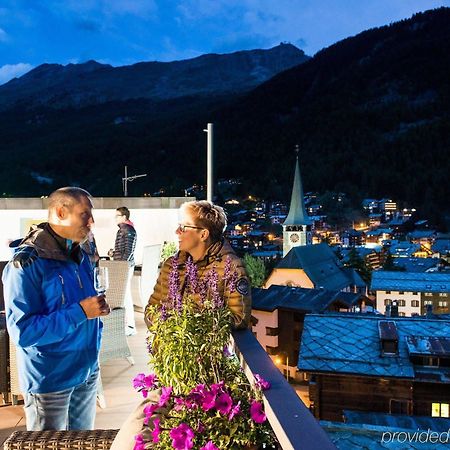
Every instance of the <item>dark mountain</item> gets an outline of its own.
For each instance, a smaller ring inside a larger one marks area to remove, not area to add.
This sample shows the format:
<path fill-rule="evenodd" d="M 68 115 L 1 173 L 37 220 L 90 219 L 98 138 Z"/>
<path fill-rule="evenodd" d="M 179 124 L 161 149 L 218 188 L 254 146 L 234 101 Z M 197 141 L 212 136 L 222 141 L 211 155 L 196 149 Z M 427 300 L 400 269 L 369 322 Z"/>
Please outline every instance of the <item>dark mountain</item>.
<path fill-rule="evenodd" d="M 321 51 L 308 61 L 279 74 L 250 92 L 219 90 L 211 94 L 188 90 L 192 95 L 156 98 L 109 97 L 110 101 L 101 104 L 95 99 L 87 106 L 74 102 L 78 107 L 55 109 L 67 100 L 43 103 L 25 95 L 16 106 L 0 114 L 0 152 L 4 166 L 0 168 L 1 192 L 20 194 L 47 194 L 53 187 L 71 183 L 80 183 L 98 195 L 120 195 L 123 167 L 126 163 L 132 172 L 146 171 L 150 175 L 130 185 L 130 193 L 137 195 L 166 187 L 169 193 L 179 194 L 182 187 L 205 180 L 206 137 L 202 130 L 208 122 L 215 122 L 216 171 L 219 177 L 242 177 L 249 193 L 288 200 L 292 182 L 295 144 L 301 144 L 300 158 L 305 191 L 341 190 L 356 201 L 365 196 L 390 197 L 420 209 L 425 213 L 440 216 L 449 211 L 450 85 L 450 8 L 441 8 L 416 15 L 410 19 L 364 32 Z M 211 67 L 203 76 L 217 86 L 222 84 Z M 112 69 L 94 66 L 85 77 Z M 23 106 L 41 104 L 33 108 Z"/>
<path fill-rule="evenodd" d="M 303 51 L 290 44 L 281 44 L 269 50 L 240 51 L 230 54 L 208 54 L 193 59 L 173 62 L 142 62 L 130 66 L 114 67 L 92 61 L 82 64 L 69 64 L 65 66 L 57 64 L 43 64 L 18 79 L 15 79 L 0 87 L 0 109 L 5 110 L 17 105 L 28 108 L 42 106 L 60 109 L 70 107 L 82 107 L 116 101 L 124 101 L 132 99 L 146 99 L 161 100 L 189 96 L 221 95 L 248 91 L 282 71 L 299 64 L 309 59 Z"/>

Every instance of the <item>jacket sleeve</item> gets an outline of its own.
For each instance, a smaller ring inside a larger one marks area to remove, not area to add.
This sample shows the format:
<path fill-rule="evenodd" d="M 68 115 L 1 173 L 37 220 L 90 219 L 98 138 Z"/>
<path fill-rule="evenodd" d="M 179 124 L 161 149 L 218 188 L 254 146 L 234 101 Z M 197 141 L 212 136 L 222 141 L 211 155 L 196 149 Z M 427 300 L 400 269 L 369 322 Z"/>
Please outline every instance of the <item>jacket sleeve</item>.
<path fill-rule="evenodd" d="M 43 273 L 38 261 L 24 267 L 16 267 L 11 261 L 5 268 L 3 276 L 4 292 L 7 322 L 8 330 L 11 338 L 15 344 L 21 347 L 40 346 L 60 342 L 72 332 L 81 324 L 88 319 L 79 303 L 74 303 L 65 308 L 46 313 L 45 294 L 42 290 Z"/>
<path fill-rule="evenodd" d="M 234 321 L 234 328 L 239 329 L 248 328 L 250 324 L 251 312 L 251 291 L 250 282 L 244 266 L 238 258 L 234 262 L 236 265 L 235 269 L 237 273 L 237 279 L 235 288 L 232 293 L 227 293 L 228 297 L 227 303 L 233 315 Z"/>

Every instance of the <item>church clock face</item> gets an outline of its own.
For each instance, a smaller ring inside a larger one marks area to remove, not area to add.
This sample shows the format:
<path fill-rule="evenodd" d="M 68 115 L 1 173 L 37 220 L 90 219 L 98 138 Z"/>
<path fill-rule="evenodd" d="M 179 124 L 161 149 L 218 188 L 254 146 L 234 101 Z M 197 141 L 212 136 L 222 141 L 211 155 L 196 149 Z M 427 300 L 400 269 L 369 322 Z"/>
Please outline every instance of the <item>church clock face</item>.
<path fill-rule="evenodd" d="M 299 235 L 296 233 L 292 233 L 290 236 L 290 241 L 293 243 L 297 243 L 299 240 Z"/>

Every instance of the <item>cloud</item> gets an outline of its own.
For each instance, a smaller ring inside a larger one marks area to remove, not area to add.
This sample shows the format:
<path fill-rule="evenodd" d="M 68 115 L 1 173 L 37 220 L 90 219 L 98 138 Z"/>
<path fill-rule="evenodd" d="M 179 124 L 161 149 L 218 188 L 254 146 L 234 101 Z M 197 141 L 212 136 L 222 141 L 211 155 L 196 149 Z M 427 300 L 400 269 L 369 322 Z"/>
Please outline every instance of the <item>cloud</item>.
<path fill-rule="evenodd" d="M 26 63 L 13 64 L 15 65 L 7 64 L 0 67 L 0 85 L 4 84 L 10 80 L 15 77 L 19 77 L 24 74 L 31 70 L 34 67 L 30 64 Z"/>
<path fill-rule="evenodd" d="M 1 27 L 0 29 L 0 42 L 6 42 L 8 39 L 8 35 Z"/>

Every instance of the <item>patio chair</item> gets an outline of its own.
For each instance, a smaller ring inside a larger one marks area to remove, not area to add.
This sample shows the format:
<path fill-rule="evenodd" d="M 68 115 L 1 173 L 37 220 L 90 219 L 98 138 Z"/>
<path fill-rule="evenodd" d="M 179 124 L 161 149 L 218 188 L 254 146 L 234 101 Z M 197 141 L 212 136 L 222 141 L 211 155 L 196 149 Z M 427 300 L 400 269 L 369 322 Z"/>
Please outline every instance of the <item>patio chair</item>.
<path fill-rule="evenodd" d="M 100 366 L 109 360 L 121 358 L 126 358 L 131 365 L 135 364 L 127 341 L 126 334 L 125 310 L 124 305 L 129 267 L 127 261 L 112 261 L 100 260 L 100 266 L 108 268 L 109 276 L 109 287 L 106 292 L 106 297 L 111 310 L 108 316 L 102 317 L 103 327 L 102 343 L 99 356 Z M 106 404 L 103 392 L 102 380 L 100 376 L 98 388 L 98 399 L 100 407 L 105 408 Z"/>
<path fill-rule="evenodd" d="M 55 431 L 16 431 L 4 442 L 4 450 L 41 450 L 45 449 L 62 450 L 107 450 L 110 448 L 118 430 L 112 429 L 110 430 Z"/>

